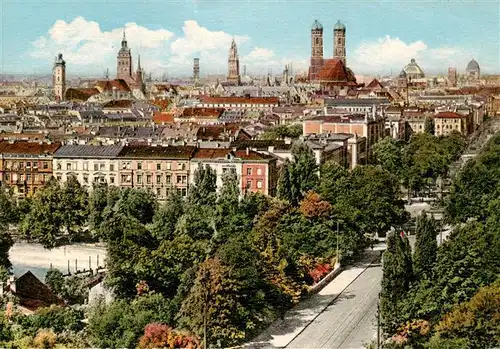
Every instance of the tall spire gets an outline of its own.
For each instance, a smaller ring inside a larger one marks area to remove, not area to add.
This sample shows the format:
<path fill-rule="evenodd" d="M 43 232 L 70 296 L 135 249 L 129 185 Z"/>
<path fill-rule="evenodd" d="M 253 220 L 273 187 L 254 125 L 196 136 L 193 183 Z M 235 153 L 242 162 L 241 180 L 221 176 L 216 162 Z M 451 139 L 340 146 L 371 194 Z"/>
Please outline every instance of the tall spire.
<path fill-rule="evenodd" d="M 125 28 L 123 31 L 123 36 L 121 44 L 122 48 L 127 48 L 127 42 Z"/>
<path fill-rule="evenodd" d="M 142 70 L 141 69 L 140 58 L 140 53 L 138 56 L 138 71 Z"/>

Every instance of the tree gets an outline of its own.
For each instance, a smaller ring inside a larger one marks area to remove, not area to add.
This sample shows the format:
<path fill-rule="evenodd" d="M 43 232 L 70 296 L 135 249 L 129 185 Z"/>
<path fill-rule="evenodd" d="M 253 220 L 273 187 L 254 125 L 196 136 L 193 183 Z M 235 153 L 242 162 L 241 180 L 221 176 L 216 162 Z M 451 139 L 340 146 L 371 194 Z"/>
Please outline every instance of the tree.
<path fill-rule="evenodd" d="M 466 339 L 470 347 L 477 348 L 496 347 L 500 345 L 500 281 L 498 281 L 489 286 L 481 287 L 475 295 L 468 301 L 455 306 L 452 311 L 446 314 L 436 326 L 436 336 L 443 338 L 456 339 Z"/>
<path fill-rule="evenodd" d="M 63 292 L 65 281 L 63 274 L 59 269 L 51 268 L 47 271 L 47 272 L 45 276 L 45 284 L 56 294 L 60 296 Z"/>
<path fill-rule="evenodd" d="M 389 136 L 388 136 L 383 139 L 374 145 L 373 153 L 375 160 L 376 164 L 381 165 L 384 169 L 400 178 L 401 178 L 404 171 L 403 164 L 403 149 L 401 141 L 396 140 Z"/>
<path fill-rule="evenodd" d="M 87 221 L 88 215 L 88 192 L 82 187 L 74 176 L 69 176 L 67 180 L 60 189 L 58 214 L 61 216 L 61 221 L 63 228 L 69 236 L 70 240 L 77 239 L 84 225 Z"/>
<path fill-rule="evenodd" d="M 424 210 L 417 221 L 415 250 L 413 258 L 414 262 L 414 270 L 416 275 L 421 278 L 426 277 L 430 277 L 433 268 L 436 261 L 437 247 L 437 239 L 436 241 L 437 229 L 436 222 L 432 216 L 429 218 Z"/>
<path fill-rule="evenodd" d="M 296 198 L 300 201 L 308 190 L 314 190 L 318 184 L 318 168 L 313 151 L 304 143 L 297 143 L 292 147 L 293 165 L 290 172 L 292 181 L 292 186 L 296 187 L 299 196 Z"/>
<path fill-rule="evenodd" d="M 380 303 L 382 322 L 383 327 L 387 333 L 394 333 L 401 322 L 403 302 L 408 291 L 413 277 L 413 273 L 411 261 L 411 252 L 408 240 L 403 233 L 399 234 L 395 232 L 387 235 L 387 248 L 383 255 L 383 268 L 382 289 L 380 299 Z"/>
<path fill-rule="evenodd" d="M 188 200 L 190 204 L 205 205 L 212 205 L 215 203 L 217 195 L 216 192 L 217 187 L 216 182 L 217 176 L 215 170 L 208 165 L 205 166 L 201 163 L 194 173 L 194 183 L 190 188 L 189 193 Z"/>
<path fill-rule="evenodd" d="M 434 135 L 435 133 L 435 122 L 433 117 L 426 117 L 424 123 L 424 132 L 430 135 Z"/>
<path fill-rule="evenodd" d="M 170 240 L 173 239 L 177 222 L 184 212 L 184 206 L 182 198 L 176 190 L 171 190 L 169 195 L 165 203 L 161 205 L 154 215 L 153 219 L 152 234 L 160 241 L 164 239 Z"/>
<path fill-rule="evenodd" d="M 287 158 L 284 163 L 281 167 L 277 185 L 277 197 L 283 200 L 286 200 L 290 202 L 294 202 L 294 196 L 290 171 L 292 165 Z"/>
<path fill-rule="evenodd" d="M 260 137 L 260 139 L 267 140 L 274 140 L 288 138 L 286 137 L 293 138 L 297 138 L 301 136 L 303 132 L 302 125 L 298 124 L 296 125 L 280 125 L 274 126 L 264 132 Z"/>
<path fill-rule="evenodd" d="M 128 188 L 120 190 L 118 198 L 114 206 L 114 211 L 129 217 L 133 217 L 143 224 L 147 224 L 152 222 L 157 205 L 156 197 L 150 192 L 140 189 L 134 189 Z"/>
<path fill-rule="evenodd" d="M 347 170 L 336 162 L 334 161 L 327 161 L 321 166 L 320 171 L 320 180 L 318 192 L 325 199 L 330 202 L 335 202 L 339 195 L 339 180 L 348 176 Z"/>

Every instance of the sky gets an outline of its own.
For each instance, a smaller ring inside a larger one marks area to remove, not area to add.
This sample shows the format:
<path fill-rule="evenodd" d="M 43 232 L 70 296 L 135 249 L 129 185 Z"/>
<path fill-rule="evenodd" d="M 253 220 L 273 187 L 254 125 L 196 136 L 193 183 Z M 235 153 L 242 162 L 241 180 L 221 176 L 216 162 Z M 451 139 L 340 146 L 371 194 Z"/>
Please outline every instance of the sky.
<path fill-rule="evenodd" d="M 54 57 L 60 52 L 66 61 L 68 76 L 103 76 L 107 68 L 112 76 L 116 71 L 116 58 L 124 28 L 136 67 L 139 53 L 142 67 L 155 76 L 187 76 L 192 74 L 193 57 L 200 57 L 200 75 L 227 74 L 227 56 L 232 38 L 237 41 L 241 67 L 245 66 L 248 74 L 281 73 L 285 65 L 291 63 L 294 73 L 307 70 L 310 53 L 310 28 L 316 18 L 324 27 L 324 58 L 333 56 L 333 27 L 338 19 L 346 25 L 347 65 L 358 75 L 382 75 L 397 74 L 413 57 L 427 74 L 446 73 L 449 66 L 455 66 L 459 73 L 464 71 L 468 62 L 473 58 L 479 62 L 483 73 L 500 73 L 500 0 L 405 0 L 393 1 L 353 0 L 345 1 L 321 0 L 107 0 L 0 0 L 0 73 L 47 74 L 51 72 Z"/>

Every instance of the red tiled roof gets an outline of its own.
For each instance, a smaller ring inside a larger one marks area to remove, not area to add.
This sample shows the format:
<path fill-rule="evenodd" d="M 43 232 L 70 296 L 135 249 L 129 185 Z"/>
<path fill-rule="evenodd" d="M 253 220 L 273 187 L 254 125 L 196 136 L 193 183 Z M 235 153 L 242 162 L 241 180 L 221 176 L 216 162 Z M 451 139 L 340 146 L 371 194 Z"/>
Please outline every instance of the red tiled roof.
<path fill-rule="evenodd" d="M 194 154 L 193 158 L 200 159 L 209 159 L 226 158 L 228 154 L 233 154 L 235 158 L 240 158 L 244 160 L 269 160 L 274 158 L 270 155 L 262 154 L 252 150 L 239 150 L 233 151 L 229 149 L 217 148 L 198 148 Z"/>
<path fill-rule="evenodd" d="M 52 154 L 62 145 L 56 142 L 51 144 L 45 143 L 40 144 L 39 142 L 35 142 L 19 141 L 11 143 L 7 141 L 2 141 L 0 144 L 0 154 L 27 154 L 31 155 Z"/>
<path fill-rule="evenodd" d="M 160 112 L 155 112 L 153 116 L 153 121 L 155 124 L 174 123 L 174 116 L 172 113 Z"/>
<path fill-rule="evenodd" d="M 373 79 L 366 87 L 371 89 L 374 88 L 383 88 L 383 87 L 380 82 L 376 79 Z"/>
<path fill-rule="evenodd" d="M 110 101 L 104 105 L 103 104 L 103 109 L 106 108 L 130 108 L 133 106 L 133 102 L 130 100 L 114 100 Z"/>
<path fill-rule="evenodd" d="M 195 153 L 193 157 L 193 158 L 200 159 L 207 159 L 224 158 L 228 155 L 230 151 L 229 149 L 219 148 L 198 148 Z"/>
<path fill-rule="evenodd" d="M 352 85 L 356 85 L 356 80 L 352 71 L 345 66 L 343 62 L 339 59 L 326 59 L 321 69 L 318 74 L 318 80 L 326 82 L 340 82 Z"/>
<path fill-rule="evenodd" d="M 198 118 L 214 118 L 214 119 L 218 118 L 224 113 L 225 109 L 223 108 L 205 108 L 195 107 L 193 108 L 185 108 L 182 113 L 183 114 L 179 117 L 185 118 L 189 118 L 193 117 Z"/>
<path fill-rule="evenodd" d="M 123 147 L 118 156 L 120 157 L 145 158 L 180 158 L 189 159 L 192 155 L 195 150 L 195 146 L 160 146 L 138 145 L 129 145 Z"/>
<path fill-rule="evenodd" d="M 241 128 L 241 124 L 230 124 L 226 125 L 216 125 L 204 126 L 199 128 L 196 135 L 198 139 L 206 140 L 211 138 L 212 139 L 219 139 L 224 138 L 224 135 L 236 136 L 237 131 Z"/>
<path fill-rule="evenodd" d="M 65 93 L 65 96 L 66 100 L 78 100 L 85 101 L 89 98 L 94 95 L 99 94 L 99 90 L 96 88 L 68 88 Z"/>
<path fill-rule="evenodd" d="M 159 100 L 154 99 L 156 100 L 151 101 L 152 104 L 161 108 L 161 110 L 164 110 L 169 106 L 170 102 L 169 100 Z"/>
<path fill-rule="evenodd" d="M 462 115 L 454 112 L 440 112 L 433 117 L 438 118 L 464 118 L 466 117 Z"/>
<path fill-rule="evenodd" d="M 214 97 L 204 96 L 200 99 L 203 103 L 212 104 L 275 104 L 279 104 L 279 97 Z"/>
<path fill-rule="evenodd" d="M 116 79 L 114 80 L 102 80 L 98 81 L 95 83 L 95 87 L 103 91 L 112 91 L 114 87 L 117 91 L 124 92 L 131 92 L 130 88 L 125 80 L 121 79 Z"/>

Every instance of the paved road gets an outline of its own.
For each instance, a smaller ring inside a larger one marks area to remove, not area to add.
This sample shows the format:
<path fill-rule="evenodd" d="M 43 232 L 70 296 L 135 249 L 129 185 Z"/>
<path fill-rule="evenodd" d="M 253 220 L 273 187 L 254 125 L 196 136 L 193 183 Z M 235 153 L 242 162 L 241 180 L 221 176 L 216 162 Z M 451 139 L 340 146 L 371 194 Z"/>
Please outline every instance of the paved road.
<path fill-rule="evenodd" d="M 382 269 L 379 263 L 374 263 L 369 267 L 340 294 L 338 298 L 310 323 L 286 348 L 308 349 L 319 348 L 346 348 L 364 348 L 364 344 L 372 340 L 376 335 L 376 309 L 378 294 L 380 290 L 380 283 L 382 276 Z"/>

